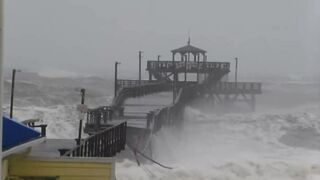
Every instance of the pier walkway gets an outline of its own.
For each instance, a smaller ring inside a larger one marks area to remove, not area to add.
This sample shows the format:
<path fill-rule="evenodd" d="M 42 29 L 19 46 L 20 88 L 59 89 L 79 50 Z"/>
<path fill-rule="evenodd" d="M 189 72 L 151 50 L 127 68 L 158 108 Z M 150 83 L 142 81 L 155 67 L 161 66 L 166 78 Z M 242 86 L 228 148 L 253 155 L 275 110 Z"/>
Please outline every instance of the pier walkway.
<path fill-rule="evenodd" d="M 111 106 L 102 107 L 95 109 L 89 110 L 87 119 L 88 119 L 86 126 L 86 131 L 90 133 L 89 127 L 95 127 L 94 132 L 101 128 L 108 127 L 108 124 L 118 123 L 120 121 L 127 121 L 129 127 L 145 129 L 151 130 L 150 127 L 151 122 L 148 122 L 148 118 L 155 113 L 173 105 L 173 82 L 158 82 L 152 81 L 148 84 L 146 79 L 142 85 L 138 85 L 138 80 L 120 80 L 119 82 L 121 85 L 117 96 Z M 212 97 L 216 97 L 217 101 L 222 102 L 227 99 L 232 99 L 232 101 L 236 101 L 239 96 L 244 96 L 246 99 L 249 94 L 252 97 L 257 94 L 261 94 L 261 83 L 251 82 L 218 82 L 209 86 L 205 84 L 197 84 L 197 82 L 179 82 L 178 86 L 180 90 L 184 89 L 187 90 L 188 88 L 193 87 L 194 91 L 193 95 L 185 97 L 184 101 L 189 98 L 192 99 L 194 94 L 201 93 L 205 93 Z M 246 101 L 254 103 L 255 98 Z M 178 98 L 174 101 L 177 103 L 183 100 L 178 100 Z M 129 83 L 122 83 L 124 82 L 131 82 Z"/>

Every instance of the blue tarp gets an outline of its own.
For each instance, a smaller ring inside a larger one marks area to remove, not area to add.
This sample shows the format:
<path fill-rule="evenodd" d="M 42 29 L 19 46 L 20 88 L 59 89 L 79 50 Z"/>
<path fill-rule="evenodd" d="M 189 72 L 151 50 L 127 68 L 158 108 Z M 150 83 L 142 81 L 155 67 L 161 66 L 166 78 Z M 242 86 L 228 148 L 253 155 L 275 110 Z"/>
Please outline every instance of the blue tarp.
<path fill-rule="evenodd" d="M 11 118 L 5 117 L 3 117 L 3 144 L 2 146 L 3 150 L 11 148 L 29 141 L 40 137 L 40 133 L 29 127 L 23 124 L 10 119 Z"/>

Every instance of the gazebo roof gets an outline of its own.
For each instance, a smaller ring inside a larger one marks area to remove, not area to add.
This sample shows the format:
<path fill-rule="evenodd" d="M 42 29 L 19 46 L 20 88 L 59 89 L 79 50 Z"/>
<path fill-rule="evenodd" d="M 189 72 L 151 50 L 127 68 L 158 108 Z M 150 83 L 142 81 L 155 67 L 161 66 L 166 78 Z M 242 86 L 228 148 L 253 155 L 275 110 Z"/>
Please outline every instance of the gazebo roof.
<path fill-rule="evenodd" d="M 204 50 L 191 45 L 190 44 L 189 42 L 188 45 L 175 49 L 170 52 L 175 53 L 179 53 L 183 54 L 188 53 L 192 53 L 194 54 L 201 53 L 203 54 L 207 52 Z"/>

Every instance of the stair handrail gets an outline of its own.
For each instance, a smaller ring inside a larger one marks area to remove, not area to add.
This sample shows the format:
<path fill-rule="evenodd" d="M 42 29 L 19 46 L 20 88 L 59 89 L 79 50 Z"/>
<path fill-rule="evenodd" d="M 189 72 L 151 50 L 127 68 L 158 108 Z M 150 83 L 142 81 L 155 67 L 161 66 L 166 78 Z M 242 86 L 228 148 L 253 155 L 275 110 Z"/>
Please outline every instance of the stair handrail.
<path fill-rule="evenodd" d="M 109 157 L 113 156 L 118 152 L 119 152 L 125 148 L 126 140 L 126 134 L 127 122 L 123 122 L 118 124 L 111 127 L 105 128 L 105 129 L 94 134 L 82 140 L 81 140 L 80 144 L 73 148 L 65 152 L 62 156 L 81 157 Z"/>

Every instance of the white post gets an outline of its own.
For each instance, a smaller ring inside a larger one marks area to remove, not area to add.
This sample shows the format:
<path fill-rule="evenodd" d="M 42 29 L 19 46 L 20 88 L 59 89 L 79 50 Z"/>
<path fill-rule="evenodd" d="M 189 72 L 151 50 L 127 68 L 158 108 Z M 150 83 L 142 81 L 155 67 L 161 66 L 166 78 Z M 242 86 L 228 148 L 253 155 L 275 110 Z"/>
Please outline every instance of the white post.
<path fill-rule="evenodd" d="M 2 175 L 2 138 L 3 117 L 2 106 L 3 85 L 3 64 L 3 32 L 4 22 L 3 24 L 4 18 L 4 8 L 3 1 L 5 0 L 0 0 L 0 156 L 1 160 L 0 165 L 0 176 L 1 180 L 3 178 Z"/>

